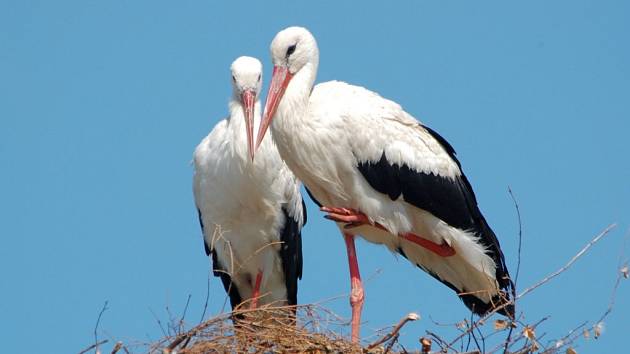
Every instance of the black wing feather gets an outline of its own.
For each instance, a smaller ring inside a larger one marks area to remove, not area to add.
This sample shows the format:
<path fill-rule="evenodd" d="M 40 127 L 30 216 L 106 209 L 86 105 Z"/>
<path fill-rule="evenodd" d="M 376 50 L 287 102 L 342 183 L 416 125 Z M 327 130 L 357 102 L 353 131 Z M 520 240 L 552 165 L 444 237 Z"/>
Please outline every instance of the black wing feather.
<path fill-rule="evenodd" d="M 235 283 L 233 283 L 231 278 L 229 274 L 219 261 L 216 250 L 211 250 L 213 269 L 213 275 L 220 278 L 225 290 L 228 294 L 230 299 L 230 303 L 233 310 L 243 301 L 238 290 Z M 242 314 L 237 317 L 242 317 Z"/>
<path fill-rule="evenodd" d="M 197 208 L 198 216 L 199 223 L 202 231 L 202 237 L 204 234 L 204 224 L 202 218 L 201 212 L 199 208 Z M 211 250 L 209 246 L 205 241 L 205 236 L 203 239 L 206 256 L 210 256 Z"/>
<path fill-rule="evenodd" d="M 287 290 L 287 301 L 289 305 L 297 305 L 298 279 L 302 278 L 302 269 L 303 265 L 302 250 L 301 227 L 298 221 L 289 215 L 287 210 L 284 206 L 282 210 L 285 217 L 285 223 L 281 231 L 280 237 L 282 242 L 279 253 L 281 258 L 285 277 L 285 283 Z M 306 221 L 306 208 L 302 199 L 303 216 L 304 224 Z"/>

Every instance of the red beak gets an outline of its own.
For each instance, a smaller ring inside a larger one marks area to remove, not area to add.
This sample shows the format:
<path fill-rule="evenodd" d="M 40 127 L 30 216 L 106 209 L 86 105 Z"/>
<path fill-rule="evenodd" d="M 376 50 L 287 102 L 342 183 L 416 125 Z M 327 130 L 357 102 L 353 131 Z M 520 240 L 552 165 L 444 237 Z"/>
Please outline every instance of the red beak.
<path fill-rule="evenodd" d="M 250 157 L 253 162 L 254 156 L 254 146 L 253 141 L 254 113 L 254 109 L 256 94 L 253 90 L 244 90 L 241 95 L 241 101 L 243 108 L 246 127 L 248 150 Z"/>
<path fill-rule="evenodd" d="M 289 83 L 293 76 L 286 67 L 278 66 L 274 66 L 271 82 L 267 97 L 263 116 L 257 137 L 256 150 L 262 141 L 267 130 L 276 112 L 279 103 L 282 98 Z"/>

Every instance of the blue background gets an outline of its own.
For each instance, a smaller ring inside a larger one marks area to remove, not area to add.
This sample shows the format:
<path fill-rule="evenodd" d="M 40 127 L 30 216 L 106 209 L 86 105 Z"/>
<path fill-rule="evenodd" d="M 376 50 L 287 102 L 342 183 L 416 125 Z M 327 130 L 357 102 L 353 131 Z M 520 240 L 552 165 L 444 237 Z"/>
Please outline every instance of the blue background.
<path fill-rule="evenodd" d="M 364 86 L 402 104 L 406 110 L 442 134 L 454 145 L 486 216 L 500 238 L 510 269 L 515 272 L 518 227 L 514 207 L 507 191 L 510 185 L 520 202 L 524 227 L 520 290 L 565 264 L 588 240 L 613 221 L 620 225 L 567 273 L 523 299 L 519 306 L 529 324 L 551 314 L 538 333 L 548 332 L 542 341 L 561 336 L 585 320 L 596 320 L 608 304 L 625 235 L 629 229 L 630 185 L 628 134 L 630 130 L 630 3 L 624 1 L 432 2 L 366 3 L 289 1 L 229 4 L 209 1 L 0 1 L 0 309 L 3 352 L 77 352 L 91 343 L 95 320 L 105 300 L 110 301 L 100 326 L 100 337 L 129 342 L 154 340 L 162 336 L 154 315 L 168 323 L 167 305 L 175 317 L 181 314 L 189 294 L 188 323 L 196 324 L 203 310 L 209 266 L 203 248 L 192 199 L 190 161 L 194 147 L 226 113 L 230 89 L 229 63 L 239 55 L 259 56 L 265 66 L 265 85 L 270 77 L 269 43 L 279 29 L 296 24 L 308 27 L 318 39 L 321 55 L 318 82 L 337 79 Z M 408 349 L 418 348 L 417 339 L 427 329 L 452 337 L 454 330 L 434 325 L 430 319 L 451 324 L 469 316 L 452 291 L 382 248 L 359 241 L 358 256 L 366 285 L 363 335 L 395 322 L 408 311 L 418 311 L 424 318 L 404 329 L 401 341 Z M 307 304 L 347 293 L 349 286 L 345 249 L 336 228 L 309 202 L 310 221 L 304 232 L 305 266 L 299 301 Z M 628 284 L 622 284 L 602 338 L 579 343 L 582 352 L 611 352 L 627 343 L 630 308 Z M 226 297 L 218 279 L 211 282 L 209 314 L 219 313 Z M 347 297 L 325 303 L 335 312 L 349 317 Z"/>

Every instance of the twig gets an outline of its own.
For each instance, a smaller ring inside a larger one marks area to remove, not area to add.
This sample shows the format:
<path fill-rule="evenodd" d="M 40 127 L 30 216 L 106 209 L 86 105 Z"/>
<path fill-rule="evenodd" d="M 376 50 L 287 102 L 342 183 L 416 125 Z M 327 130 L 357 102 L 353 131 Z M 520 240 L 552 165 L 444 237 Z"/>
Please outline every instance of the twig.
<path fill-rule="evenodd" d="M 101 318 L 103 314 L 107 309 L 108 301 L 106 300 L 100 312 L 99 313 L 94 329 L 94 336 L 95 344 L 94 348 L 96 348 L 96 352 L 98 353 L 98 335 L 97 333 Z"/>
<path fill-rule="evenodd" d="M 519 299 L 526 295 L 537 288 L 541 286 L 565 271 L 569 268 L 596 243 L 610 232 L 614 228 L 616 227 L 616 224 L 611 224 L 598 235 L 594 238 L 564 266 L 555 272 L 551 274 L 532 286 L 528 288 L 516 297 L 516 299 Z"/>
<path fill-rule="evenodd" d="M 189 294 L 187 299 L 186 304 L 179 322 L 178 334 L 183 328 L 184 322 L 187 310 L 188 309 L 191 298 L 191 294 Z"/>
<path fill-rule="evenodd" d="M 478 350 L 482 350 L 481 349 L 477 340 L 474 329 L 473 330 L 469 332 L 468 341 L 467 345 L 466 346 L 466 351 L 469 351 L 471 340 L 470 341 L 471 337 L 474 341 L 476 345 Z M 474 312 L 471 311 L 470 314 L 470 323 L 474 323 Z"/>
<path fill-rule="evenodd" d="M 607 309 L 596 323 L 600 323 L 611 313 L 615 303 L 617 290 L 620 284 L 621 280 L 628 277 L 628 261 L 625 257 L 625 249 L 629 239 L 630 241 L 630 233 L 628 233 L 624 239 L 624 241 L 620 251 L 619 260 L 617 268 L 617 276 L 612 290 L 610 299 L 609 304 Z"/>
<path fill-rule="evenodd" d="M 483 353 L 486 353 L 486 348 L 485 337 L 483 333 L 482 333 L 480 328 L 478 327 L 477 326 L 477 330 L 479 334 L 481 340 L 482 346 L 480 349 L 478 346 L 479 351 Z"/>
<path fill-rule="evenodd" d="M 419 319 L 419 315 L 415 313 L 409 313 L 402 319 L 398 323 L 391 332 L 375 342 L 367 346 L 368 350 L 372 349 L 381 344 L 385 342 L 398 334 L 398 333 L 406 323 L 411 321 L 415 321 Z"/>
<path fill-rule="evenodd" d="M 107 343 L 110 340 L 106 339 L 91 345 L 85 349 L 79 352 L 78 354 L 82 354 L 86 353 L 91 350 L 99 346 L 100 345 Z"/>
<path fill-rule="evenodd" d="M 611 313 L 615 303 L 616 298 L 616 294 L 621 281 L 624 277 L 623 272 L 619 271 L 614 285 L 613 288 L 610 299 L 609 304 L 606 310 L 596 323 L 600 323 Z M 624 267 L 628 267 L 628 263 L 626 261 L 625 265 L 621 265 L 623 266 L 618 268 L 620 270 Z"/>
<path fill-rule="evenodd" d="M 168 303 L 169 299 L 167 297 L 167 303 L 165 307 L 166 312 L 168 315 L 168 321 L 166 325 L 167 326 L 168 334 L 171 335 L 171 332 L 177 333 L 177 329 L 175 328 L 175 324 L 174 317 L 171 312 Z"/>
<path fill-rule="evenodd" d="M 214 323 L 216 319 L 212 319 L 198 325 L 186 332 L 178 335 L 163 351 L 165 353 L 170 353 L 180 344 L 185 340 L 194 335 L 200 331 Z M 243 310 L 242 313 L 248 312 L 247 310 Z M 255 311 L 254 309 L 249 311 Z"/>
<path fill-rule="evenodd" d="M 557 271 L 551 274 L 532 286 L 528 288 L 520 294 L 515 297 L 514 301 L 521 298 L 537 288 L 543 285 L 560 274 L 568 269 L 596 243 L 609 233 L 613 229 L 618 225 L 614 223 L 607 227 L 599 234 L 588 243 L 564 266 Z M 495 313 L 500 310 L 511 304 L 511 301 L 495 308 L 479 319 L 474 323 L 465 331 L 458 336 L 449 343 L 449 347 L 451 346 L 462 338 L 475 328 L 478 324 L 482 323 Z"/>
<path fill-rule="evenodd" d="M 117 342 L 112 350 L 111 354 L 115 354 L 123 347 L 123 343 L 119 341 L 120 342 Z"/>
<path fill-rule="evenodd" d="M 158 317 L 155 313 L 150 307 L 149 310 L 152 314 L 159 326 L 164 336 L 167 337 L 169 336 L 163 326 L 162 323 Z"/>
<path fill-rule="evenodd" d="M 454 351 L 456 352 L 458 351 L 454 348 L 452 346 L 453 343 L 448 343 L 443 339 L 435 333 L 427 330 L 426 333 L 438 341 L 438 346 L 439 344 L 442 351 L 446 351 L 449 348 Z"/>
<path fill-rule="evenodd" d="M 182 349 L 187 347 L 187 346 L 190 342 L 192 340 L 192 336 L 188 336 L 188 337 L 181 346 Z"/>
<path fill-rule="evenodd" d="M 518 351 L 513 353 L 514 354 L 527 354 L 535 352 L 536 346 L 535 342 L 530 345 L 527 345 L 522 349 Z"/>
<path fill-rule="evenodd" d="M 562 347 L 570 344 L 574 342 L 576 338 L 571 336 L 575 334 L 581 335 L 581 332 L 577 332 L 581 329 L 587 325 L 588 321 L 585 321 L 579 325 L 568 332 L 565 336 L 558 340 L 552 340 L 552 342 L 558 343 L 558 342 L 562 343 L 562 345 L 552 349 L 548 349 L 542 352 L 542 354 L 550 354 L 554 352 Z"/>
<path fill-rule="evenodd" d="M 210 285 L 211 273 L 210 275 L 211 270 L 208 271 L 207 282 L 207 289 L 205 302 L 203 310 L 199 324 L 203 323 L 208 306 L 210 294 Z"/>
<path fill-rule="evenodd" d="M 532 325 L 530 325 L 531 329 L 536 330 L 539 325 L 546 321 L 551 317 L 549 316 L 545 316 Z M 525 337 L 524 333 L 522 333 L 510 343 L 507 344 L 509 344 L 508 349 L 512 347 L 514 344 L 518 343 L 521 339 L 525 338 L 527 342 L 528 338 L 526 337 Z M 523 323 L 519 323 L 523 328 L 527 326 L 527 325 Z M 540 339 L 545 335 L 542 335 L 537 338 Z M 499 347 L 502 346 L 501 344 Z"/>
<path fill-rule="evenodd" d="M 520 272 L 521 262 L 522 238 L 522 222 L 519 205 L 513 193 L 512 189 L 508 186 L 508 190 L 512 200 L 517 214 L 518 226 L 518 243 L 517 264 L 516 271 L 514 280 L 514 284 L 517 285 Z"/>
<path fill-rule="evenodd" d="M 627 267 L 627 260 L 624 264 L 621 257 L 620 259 L 620 265 L 617 266 L 618 268 L 617 276 L 611 292 L 611 294 L 608 306 L 601 316 L 594 324 L 583 331 L 588 331 L 594 328 L 603 322 L 606 318 L 612 311 L 615 303 L 617 291 L 621 281 L 625 277 L 622 271 L 623 267 Z M 552 342 L 558 343 L 562 346 L 555 345 L 557 346 L 551 350 L 547 350 L 542 353 L 550 353 L 559 348 L 567 346 L 572 344 L 582 334 L 577 331 L 586 326 L 589 322 L 584 322 L 575 328 L 571 330 L 568 334 L 561 338 Z"/>
<path fill-rule="evenodd" d="M 508 190 L 514 204 L 517 215 L 518 223 L 518 241 L 517 264 L 516 271 L 514 280 L 513 285 L 515 292 L 518 282 L 519 274 L 520 274 L 522 247 L 522 222 L 519 205 L 513 193 L 512 189 L 508 185 Z M 508 345 L 510 342 L 514 327 L 510 325 L 510 327 L 505 341 L 504 354 L 507 354 L 508 350 Z"/>
<path fill-rule="evenodd" d="M 397 341 L 399 337 L 399 333 L 397 333 L 394 337 L 388 344 L 385 348 L 384 353 L 382 354 L 386 354 L 389 353 L 393 346 Z"/>

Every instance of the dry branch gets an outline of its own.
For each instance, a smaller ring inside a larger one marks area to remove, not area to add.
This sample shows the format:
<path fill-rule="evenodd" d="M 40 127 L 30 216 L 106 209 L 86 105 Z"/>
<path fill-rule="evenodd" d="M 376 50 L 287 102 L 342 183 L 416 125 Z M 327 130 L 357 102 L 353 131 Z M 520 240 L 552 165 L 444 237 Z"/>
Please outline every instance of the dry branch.
<path fill-rule="evenodd" d="M 367 346 L 368 350 L 372 349 L 378 346 L 394 337 L 398 335 L 398 333 L 406 323 L 411 321 L 415 321 L 419 319 L 419 315 L 415 313 L 409 313 L 402 319 L 399 322 L 392 331 L 382 338 L 371 344 Z"/>
<path fill-rule="evenodd" d="M 611 224 L 582 248 L 567 264 L 555 272 L 542 279 L 542 280 L 526 289 L 515 298 L 517 299 L 521 298 L 537 288 L 548 282 L 571 267 L 578 259 L 582 256 L 595 244 L 605 236 L 613 229 L 616 227 L 616 224 Z"/>
<path fill-rule="evenodd" d="M 122 342 L 121 342 L 117 342 L 111 352 L 111 354 L 116 354 L 121 348 L 122 350 L 123 344 Z"/>
<path fill-rule="evenodd" d="M 86 353 L 91 350 L 98 347 L 99 346 L 108 342 L 109 340 L 106 339 L 99 342 L 97 342 L 84 349 L 77 354 L 82 354 Z"/>

